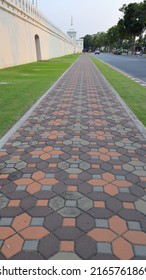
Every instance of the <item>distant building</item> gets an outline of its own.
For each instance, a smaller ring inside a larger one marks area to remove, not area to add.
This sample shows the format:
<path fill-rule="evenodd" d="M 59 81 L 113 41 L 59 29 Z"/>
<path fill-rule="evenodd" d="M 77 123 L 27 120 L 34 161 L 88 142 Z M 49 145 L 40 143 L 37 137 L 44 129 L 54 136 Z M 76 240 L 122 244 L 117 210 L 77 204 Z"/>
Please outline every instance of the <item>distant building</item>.
<path fill-rule="evenodd" d="M 71 28 L 67 31 L 67 35 L 70 37 L 74 44 L 74 53 L 79 53 L 83 51 L 84 45 L 84 39 L 79 39 L 75 38 L 77 37 L 77 32 L 74 30 L 73 25 L 73 17 L 71 17 Z"/>

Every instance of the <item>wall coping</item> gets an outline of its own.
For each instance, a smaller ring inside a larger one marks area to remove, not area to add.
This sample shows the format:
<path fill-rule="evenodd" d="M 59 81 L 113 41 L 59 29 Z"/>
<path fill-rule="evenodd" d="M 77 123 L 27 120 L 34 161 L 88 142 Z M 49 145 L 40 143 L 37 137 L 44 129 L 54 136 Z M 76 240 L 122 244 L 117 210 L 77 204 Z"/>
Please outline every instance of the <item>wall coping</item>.
<path fill-rule="evenodd" d="M 57 27 L 48 20 L 37 8 L 37 7 L 32 4 L 27 0 L 0 0 L 0 9 L 2 9 L 14 15 L 22 18 L 26 21 L 35 25 L 45 30 L 50 33 L 53 33 L 55 36 L 60 37 L 66 41 L 70 42 L 72 45 L 72 42 L 68 36 L 64 33 Z"/>

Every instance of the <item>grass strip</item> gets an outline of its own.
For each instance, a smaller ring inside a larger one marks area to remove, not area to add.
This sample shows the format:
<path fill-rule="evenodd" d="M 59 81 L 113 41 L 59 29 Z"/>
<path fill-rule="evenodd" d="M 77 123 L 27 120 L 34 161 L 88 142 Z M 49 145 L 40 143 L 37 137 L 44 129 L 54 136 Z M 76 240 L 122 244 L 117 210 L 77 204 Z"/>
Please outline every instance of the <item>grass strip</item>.
<path fill-rule="evenodd" d="M 117 92 L 124 101 L 146 128 L 146 88 L 145 88 L 139 84 L 122 74 L 98 59 L 91 56 L 90 57 L 90 58 L 107 80 Z"/>
<path fill-rule="evenodd" d="M 54 83 L 71 65 L 78 57 L 78 54 L 72 54 L 74 55 L 69 55 L 58 58 L 51 59 L 51 60 L 32 63 L 3 69 L 0 70 L 0 137 L 4 135 L 28 109 L 49 89 Z"/>

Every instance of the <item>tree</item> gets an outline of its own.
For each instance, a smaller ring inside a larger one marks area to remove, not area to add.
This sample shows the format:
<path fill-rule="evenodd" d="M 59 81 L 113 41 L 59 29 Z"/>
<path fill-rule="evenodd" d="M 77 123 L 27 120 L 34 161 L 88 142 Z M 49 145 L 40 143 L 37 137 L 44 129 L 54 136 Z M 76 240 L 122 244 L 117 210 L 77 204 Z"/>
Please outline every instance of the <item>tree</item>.
<path fill-rule="evenodd" d="M 119 48 L 121 44 L 120 41 L 119 30 L 117 25 L 114 26 L 109 29 L 108 29 L 107 33 L 108 41 L 110 48 L 114 47 Z"/>
<path fill-rule="evenodd" d="M 105 32 L 98 32 L 95 36 L 94 34 L 93 40 L 93 44 L 94 50 L 98 48 L 99 49 L 100 49 L 107 46 L 108 40 L 107 41 L 107 36 Z"/>
<path fill-rule="evenodd" d="M 129 5 L 125 5 L 125 3 L 119 10 L 123 12 L 124 14 L 123 21 L 123 25 L 125 29 L 126 34 L 128 34 L 131 36 L 133 43 L 133 51 L 135 50 L 135 46 L 136 36 L 139 36 L 143 31 L 145 27 L 145 21 L 144 16 L 143 9 L 146 5 L 146 1 L 142 2 L 144 3 L 130 3 Z"/>
<path fill-rule="evenodd" d="M 88 51 L 91 49 L 92 49 L 93 43 L 93 36 L 88 34 L 84 37 L 84 48 L 87 52 Z"/>

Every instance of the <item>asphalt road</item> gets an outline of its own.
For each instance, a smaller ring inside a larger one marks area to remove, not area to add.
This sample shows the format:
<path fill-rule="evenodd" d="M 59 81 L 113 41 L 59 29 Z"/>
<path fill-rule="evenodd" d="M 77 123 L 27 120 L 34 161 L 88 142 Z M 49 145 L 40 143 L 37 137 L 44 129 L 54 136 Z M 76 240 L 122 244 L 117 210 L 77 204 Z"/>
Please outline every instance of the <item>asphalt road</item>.
<path fill-rule="evenodd" d="M 98 58 L 103 61 L 125 72 L 130 75 L 143 81 L 146 82 L 146 57 L 137 56 L 133 55 L 116 55 L 104 53 L 99 54 L 101 55 L 97 55 L 93 54 L 93 56 Z"/>

